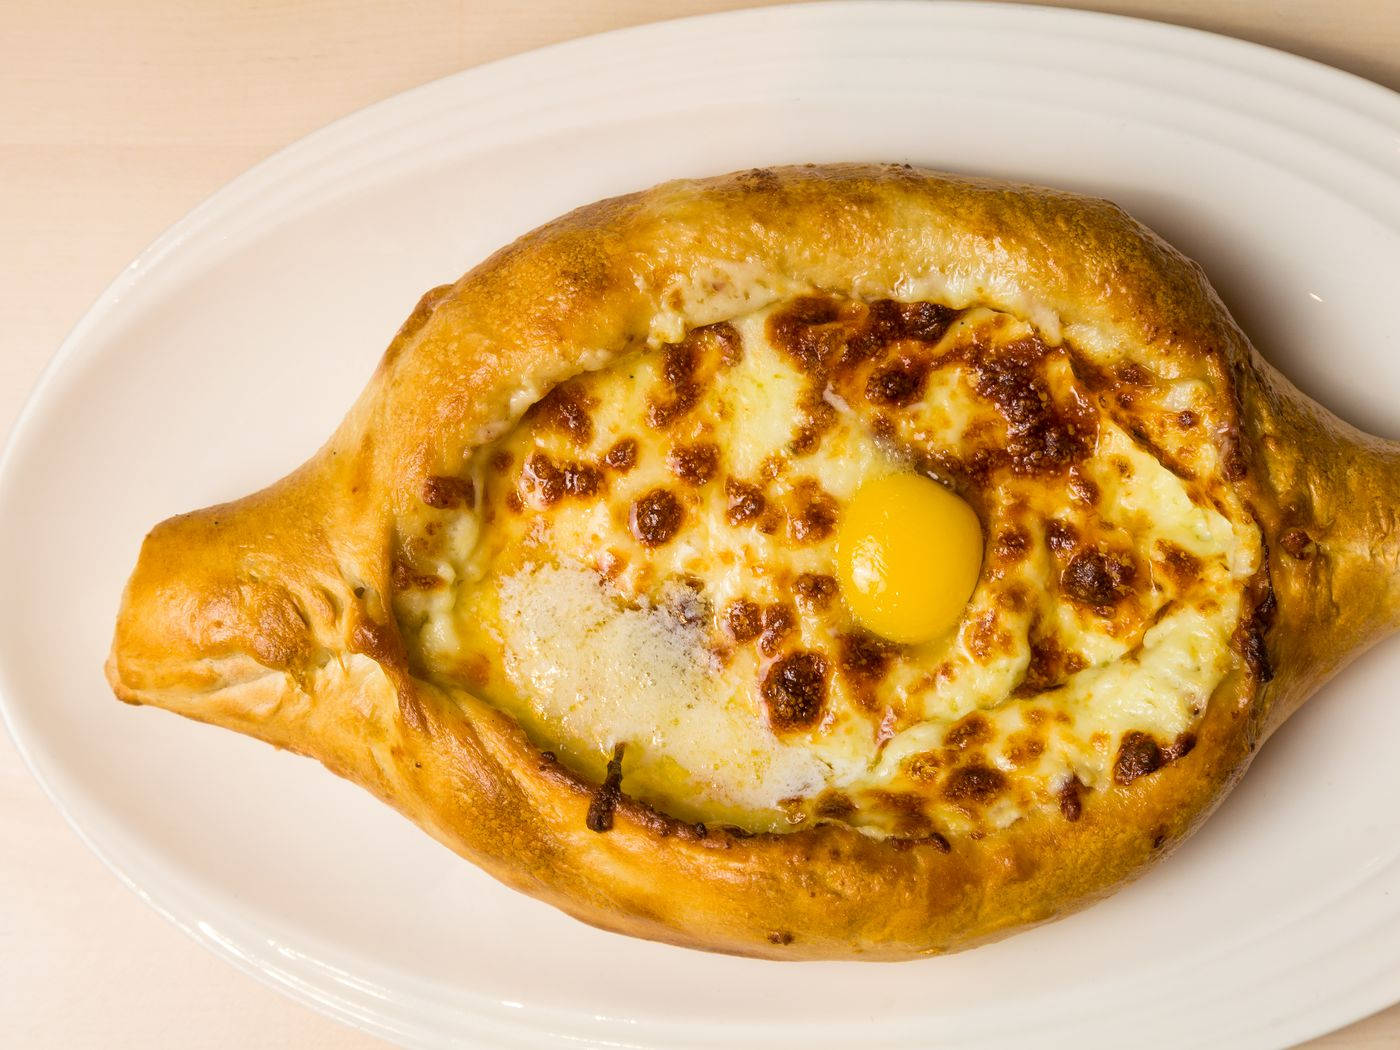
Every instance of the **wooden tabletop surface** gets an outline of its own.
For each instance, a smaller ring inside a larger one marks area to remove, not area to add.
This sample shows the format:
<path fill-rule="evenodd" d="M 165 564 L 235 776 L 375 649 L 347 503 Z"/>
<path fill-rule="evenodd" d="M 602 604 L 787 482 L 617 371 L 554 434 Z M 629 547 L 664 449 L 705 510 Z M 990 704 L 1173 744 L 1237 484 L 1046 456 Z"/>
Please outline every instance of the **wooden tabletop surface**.
<path fill-rule="evenodd" d="M 218 187 L 270 153 L 335 118 L 402 90 L 486 61 L 580 35 L 664 18 L 753 5 L 752 0 L 301 0 L 199 0 L 6 0 L 0 13 L 0 240 L 7 260 L 0 290 L 0 433 L 6 433 L 43 365 L 104 286 L 158 233 Z M 32 1050 L 177 1046 L 191 1050 L 283 1046 L 345 1050 L 384 1045 L 291 1002 L 213 957 L 142 904 L 85 849 L 29 776 L 7 738 L 0 737 L 0 1043 Z M 1103 0 L 1086 6 L 1210 29 L 1298 52 L 1400 89 L 1400 1 L 1386 0 Z M 1333 1048 L 1400 1047 L 1399 1005 L 1312 1045 Z"/>

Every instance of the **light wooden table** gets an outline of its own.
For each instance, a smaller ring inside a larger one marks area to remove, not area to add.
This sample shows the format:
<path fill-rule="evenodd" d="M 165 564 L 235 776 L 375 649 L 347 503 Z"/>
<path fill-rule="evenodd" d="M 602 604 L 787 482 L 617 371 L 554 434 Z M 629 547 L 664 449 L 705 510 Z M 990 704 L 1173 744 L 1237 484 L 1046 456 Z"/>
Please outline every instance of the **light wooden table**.
<path fill-rule="evenodd" d="M 750 0 L 459 0 L 253 2 L 166 0 L 6 0 L 0 8 L 0 239 L 5 261 L 0 287 L 0 432 L 7 431 L 38 372 L 74 322 L 121 267 L 173 220 L 256 160 L 340 115 L 409 87 L 485 61 L 579 35 L 661 18 L 753 4 Z M 282 998 L 203 951 L 139 902 L 81 845 L 27 774 L 6 738 L 0 751 L 0 1045 L 29 1048 L 176 1046 L 193 1050 L 274 1046 L 357 1048 L 383 1045 Z M 1400 89 L 1400 3 L 1395 0 L 1106 0 L 1088 5 L 1212 29 L 1300 52 Z M 1315 1044 L 1330 1047 L 1400 1047 L 1400 1006 Z"/>

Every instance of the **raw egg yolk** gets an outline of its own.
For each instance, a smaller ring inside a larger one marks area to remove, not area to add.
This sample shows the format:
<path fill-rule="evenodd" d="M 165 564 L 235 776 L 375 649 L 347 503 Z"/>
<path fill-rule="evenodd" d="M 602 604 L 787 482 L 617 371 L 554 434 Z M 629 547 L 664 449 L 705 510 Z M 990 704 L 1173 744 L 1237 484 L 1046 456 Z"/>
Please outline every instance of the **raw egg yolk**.
<path fill-rule="evenodd" d="M 839 581 L 846 602 L 858 621 L 872 632 L 899 643 L 918 643 L 938 637 L 957 624 L 980 575 L 984 542 L 979 519 L 970 506 L 942 485 L 916 474 L 897 474 L 871 480 L 858 489 L 843 512 L 836 547 Z"/>

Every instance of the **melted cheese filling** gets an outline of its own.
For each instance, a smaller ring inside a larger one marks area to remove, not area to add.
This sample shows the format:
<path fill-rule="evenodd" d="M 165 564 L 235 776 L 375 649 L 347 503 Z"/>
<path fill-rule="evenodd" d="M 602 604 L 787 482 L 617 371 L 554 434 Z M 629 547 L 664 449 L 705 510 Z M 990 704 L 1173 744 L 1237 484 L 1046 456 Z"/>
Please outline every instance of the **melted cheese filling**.
<path fill-rule="evenodd" d="M 675 816 L 769 831 L 840 819 L 880 835 L 954 834 L 1007 825 L 1029 810 L 1142 774 L 1144 739 L 1152 768 L 1183 753 L 1215 688 L 1239 660 L 1232 648 L 1246 585 L 1261 563 L 1259 533 L 1219 475 L 1208 431 L 1217 396 L 1207 378 L 1132 373 L 1105 378 L 1013 317 L 988 311 L 813 300 L 781 305 L 693 333 L 678 345 L 633 354 L 565 384 L 470 462 L 473 508 L 427 513 L 425 533 L 404 546 L 395 605 L 423 674 L 470 689 L 515 716 L 540 747 L 597 781 L 616 744 L 624 743 L 623 790 Z M 859 629 L 835 586 L 834 533 L 844 503 L 869 478 L 915 470 L 950 484 L 979 511 L 988 554 L 961 623 L 944 636 L 913 646 L 892 645 Z"/>

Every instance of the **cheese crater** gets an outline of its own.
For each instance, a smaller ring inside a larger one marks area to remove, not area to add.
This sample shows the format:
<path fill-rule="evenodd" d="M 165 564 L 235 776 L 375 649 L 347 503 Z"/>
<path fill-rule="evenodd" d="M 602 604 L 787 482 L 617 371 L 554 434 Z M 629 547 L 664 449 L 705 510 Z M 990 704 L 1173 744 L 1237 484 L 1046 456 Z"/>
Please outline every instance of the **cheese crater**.
<path fill-rule="evenodd" d="M 403 527 L 394 605 L 420 675 L 487 700 L 515 718 L 536 744 L 582 775 L 600 781 L 617 744 L 624 744 L 622 790 L 676 818 L 776 831 L 840 820 L 878 836 L 923 837 L 982 833 L 1044 807 L 1078 818 L 1080 794 L 1128 782 L 1186 754 L 1213 691 L 1243 664 L 1234 647 L 1249 585 L 1262 563 L 1259 531 L 1223 475 L 1213 435 L 1228 432 L 1229 399 L 1216 375 L 1150 368 L 1124 349 L 1116 358 L 1049 343 L 1023 319 L 985 308 L 809 296 L 691 332 L 680 343 L 630 352 L 554 388 L 497 440 L 477 450 L 456 481 L 471 497 L 450 508 L 430 505 Z M 885 568 L 862 570 L 842 545 L 885 529 Z M 948 504 L 880 523 L 911 486 Z"/>
<path fill-rule="evenodd" d="M 943 486 L 917 474 L 903 473 L 875 479 L 862 485 L 843 512 L 837 538 L 836 555 L 841 591 L 855 618 L 866 627 L 890 641 L 911 644 L 930 641 L 955 626 L 972 593 L 981 568 L 983 549 L 981 526 L 973 509 Z"/>

